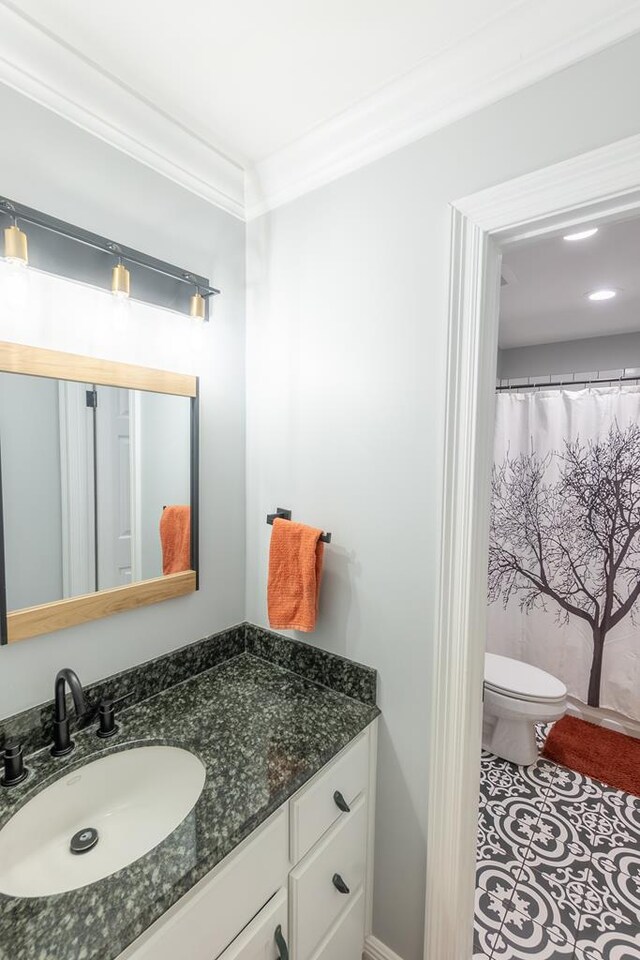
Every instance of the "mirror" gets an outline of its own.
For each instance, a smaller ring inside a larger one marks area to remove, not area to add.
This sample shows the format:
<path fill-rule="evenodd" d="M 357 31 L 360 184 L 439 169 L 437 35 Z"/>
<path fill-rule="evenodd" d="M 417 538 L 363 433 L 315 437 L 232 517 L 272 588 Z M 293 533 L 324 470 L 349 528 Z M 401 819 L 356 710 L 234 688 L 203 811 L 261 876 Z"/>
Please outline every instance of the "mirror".
<path fill-rule="evenodd" d="M 8 642 L 181 593 L 197 588 L 197 501 L 197 385 L 195 378 L 100 362 L 100 376 L 72 356 L 0 343 L 0 453 L 4 562 L 3 641 Z M 59 376 L 40 375 L 44 354 L 58 365 Z M 93 375 L 82 379 L 69 379 L 82 372 Z M 20 357 L 19 372 L 14 361 L 18 350 Z M 142 376 L 146 388 L 136 385 Z"/>

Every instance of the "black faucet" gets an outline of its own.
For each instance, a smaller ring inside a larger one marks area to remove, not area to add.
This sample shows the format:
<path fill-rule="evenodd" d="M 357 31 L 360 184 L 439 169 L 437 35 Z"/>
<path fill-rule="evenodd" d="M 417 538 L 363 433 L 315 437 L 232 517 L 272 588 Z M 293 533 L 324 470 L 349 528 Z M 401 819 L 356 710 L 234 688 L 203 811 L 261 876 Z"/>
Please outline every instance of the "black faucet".
<path fill-rule="evenodd" d="M 58 672 L 55 682 L 53 730 L 54 745 L 51 750 L 52 756 L 64 756 L 73 750 L 74 744 L 70 736 L 65 694 L 66 685 L 68 684 L 72 696 L 76 714 L 78 721 L 86 721 L 90 714 L 90 709 L 85 697 L 82 685 L 76 673 L 67 667 Z"/>

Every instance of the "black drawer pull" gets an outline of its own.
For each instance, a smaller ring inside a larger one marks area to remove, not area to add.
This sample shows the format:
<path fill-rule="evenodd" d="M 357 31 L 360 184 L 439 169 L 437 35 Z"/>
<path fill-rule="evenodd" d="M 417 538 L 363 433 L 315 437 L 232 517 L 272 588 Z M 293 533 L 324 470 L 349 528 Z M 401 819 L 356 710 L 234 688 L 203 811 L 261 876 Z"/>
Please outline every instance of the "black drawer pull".
<path fill-rule="evenodd" d="M 344 797 L 340 791 L 335 791 L 333 797 L 334 801 L 339 809 L 344 812 L 350 812 L 350 808 Z"/>
<path fill-rule="evenodd" d="M 349 894 L 350 890 L 349 888 L 340 875 L 336 873 L 333 876 L 332 880 L 333 884 L 338 891 L 342 894 Z"/>
<path fill-rule="evenodd" d="M 283 935 L 281 925 L 278 925 L 275 931 L 274 938 L 280 955 L 279 960 L 289 960 L 289 953 L 287 945 Z"/>

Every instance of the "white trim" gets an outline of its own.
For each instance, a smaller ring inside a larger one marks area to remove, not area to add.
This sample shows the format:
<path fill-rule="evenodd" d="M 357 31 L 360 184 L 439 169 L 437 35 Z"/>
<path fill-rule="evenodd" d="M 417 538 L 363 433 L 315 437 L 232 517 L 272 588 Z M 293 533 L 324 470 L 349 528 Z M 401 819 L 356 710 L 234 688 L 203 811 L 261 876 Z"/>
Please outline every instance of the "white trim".
<path fill-rule="evenodd" d="M 49 32 L 17 7 L 4 0 L 0 5 L 0 81 L 32 99 L 207 201 L 242 219 L 244 215 L 244 171 L 242 165 L 231 160 L 209 143 L 107 73 L 59 37 Z"/>
<path fill-rule="evenodd" d="M 60 381 L 58 385 L 60 448 L 62 561 L 62 598 L 69 598 L 95 592 L 95 556 L 93 466 L 94 458 L 92 413 L 86 404 L 87 384 Z"/>
<path fill-rule="evenodd" d="M 483 670 L 483 625 L 486 621 L 486 586 L 490 448 L 498 325 L 498 295 L 500 248 L 520 237 L 540 235 L 588 219 L 593 222 L 610 217 L 613 212 L 640 208 L 640 137 L 633 137 L 452 203 L 451 270 L 448 328 L 448 369 L 441 489 L 442 508 L 439 571 L 431 693 L 432 712 L 429 738 L 428 853 L 424 960 L 468 960 L 472 953 L 472 924 L 475 878 L 476 797 L 478 788 Z"/>
<path fill-rule="evenodd" d="M 607 218 L 613 213 L 621 214 L 637 206 L 640 189 L 638 178 L 640 151 L 640 135 L 634 135 L 624 139 L 566 160 L 547 168 L 511 180 L 456 201 L 455 206 L 466 218 L 482 226 L 483 230 L 500 235 L 502 241 L 523 239 L 556 229 L 561 225 L 572 225 L 587 221 L 593 222 L 595 201 L 588 197 L 599 196 L 605 182 L 608 192 L 601 202 L 605 204 Z M 546 209 L 554 213 L 541 212 L 541 198 L 546 201 Z"/>
<path fill-rule="evenodd" d="M 640 30 L 640 6 L 637 2 L 603 0 L 516 0 L 501 14 L 452 47 L 425 61 L 251 167 L 245 157 L 231 156 L 98 65 L 9 0 L 1 0 L 0 5 L 0 80 L 210 203 L 242 219 L 250 219 L 336 179 L 558 71 Z"/>
<path fill-rule="evenodd" d="M 363 955 L 363 960 L 401 960 L 400 956 L 379 940 L 373 936 L 367 936 L 365 940 Z"/>
<path fill-rule="evenodd" d="M 377 788 L 378 725 L 379 718 L 376 718 L 370 725 L 368 729 L 369 745 L 369 777 L 367 790 L 368 802 L 367 815 L 368 819 L 367 834 L 367 857 L 365 887 L 365 925 L 364 929 L 365 937 L 369 937 L 372 933 L 374 877 L 375 829 L 375 823 Z"/>
<path fill-rule="evenodd" d="M 141 401 L 141 392 L 133 389 L 130 393 L 130 436 L 129 440 L 130 458 L 130 489 L 131 545 L 132 583 L 143 579 L 142 572 L 142 470 L 141 455 L 142 442 Z"/>
<path fill-rule="evenodd" d="M 637 3 L 613 4 L 608 0 L 526 0 L 512 4 L 509 10 L 437 57 L 428 60 L 290 144 L 257 163 L 246 178 L 246 216 L 248 220 L 318 188 L 548 76 L 640 30 L 640 7 Z"/>

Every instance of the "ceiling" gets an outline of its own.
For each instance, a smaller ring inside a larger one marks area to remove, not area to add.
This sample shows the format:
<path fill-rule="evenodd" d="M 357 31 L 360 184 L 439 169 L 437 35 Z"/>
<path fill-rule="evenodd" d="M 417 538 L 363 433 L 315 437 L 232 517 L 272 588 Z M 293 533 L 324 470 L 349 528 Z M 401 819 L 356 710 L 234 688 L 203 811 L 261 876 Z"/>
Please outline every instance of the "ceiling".
<path fill-rule="evenodd" d="M 163 0 L 112 0 L 102 9 L 83 0 L 0 0 L 0 79 L 238 216 L 254 216 L 507 94 L 640 29 L 640 5 L 622 0 L 502 0 L 253 0 L 182 0 L 180 6 Z"/>
<path fill-rule="evenodd" d="M 617 222 L 600 224 L 598 232 L 591 238 L 570 243 L 561 236 L 548 237 L 506 250 L 503 262 L 503 284 L 501 288 L 499 345 L 502 349 L 640 331 L 640 217 Z M 592 302 L 584 294 L 602 287 L 618 290 L 613 300 Z"/>
<path fill-rule="evenodd" d="M 96 17 L 96 5 L 85 0 L 20 0 L 20 9 L 132 89 L 240 162 L 255 162 L 277 151 L 423 61 L 435 56 L 517 4 L 518 0 L 375 0 L 238 0 L 228 1 L 184 0 L 178 5 L 152 0 L 109 0 L 107 16 Z"/>

